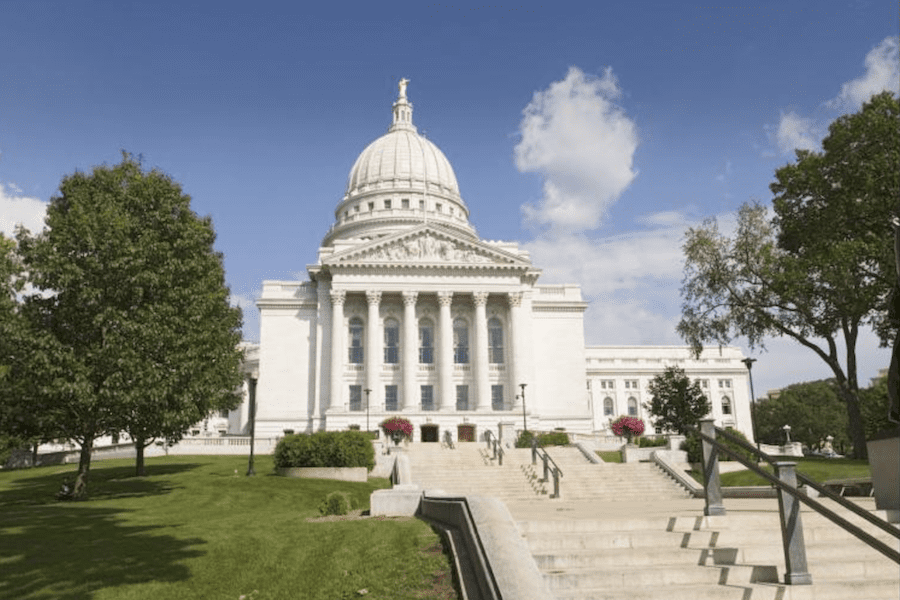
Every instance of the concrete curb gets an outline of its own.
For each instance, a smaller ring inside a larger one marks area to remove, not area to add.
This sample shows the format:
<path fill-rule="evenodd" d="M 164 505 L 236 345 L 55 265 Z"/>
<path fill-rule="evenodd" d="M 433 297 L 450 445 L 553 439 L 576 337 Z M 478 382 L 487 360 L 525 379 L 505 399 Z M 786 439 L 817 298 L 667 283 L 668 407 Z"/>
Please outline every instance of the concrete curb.
<path fill-rule="evenodd" d="M 596 453 L 596 446 L 591 442 L 582 442 L 580 441 L 573 444 L 578 450 L 580 450 L 588 461 L 594 464 L 601 464 L 604 462 Z"/>

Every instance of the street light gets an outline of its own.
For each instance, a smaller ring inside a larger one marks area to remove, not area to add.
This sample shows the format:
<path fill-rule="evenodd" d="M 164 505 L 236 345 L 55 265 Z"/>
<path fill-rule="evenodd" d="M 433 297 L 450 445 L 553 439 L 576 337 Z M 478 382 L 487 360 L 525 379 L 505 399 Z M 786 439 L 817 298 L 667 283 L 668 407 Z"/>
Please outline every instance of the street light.
<path fill-rule="evenodd" d="M 523 408 L 523 427 L 525 432 L 527 432 L 526 410 L 525 395 L 525 389 L 527 385 L 525 382 L 520 384 L 521 391 L 521 395 Z"/>
<path fill-rule="evenodd" d="M 369 401 L 370 393 L 372 390 L 368 388 L 367 388 L 363 390 L 366 394 L 366 400 L 367 426 L 366 430 L 368 434 L 369 431 Z"/>
<path fill-rule="evenodd" d="M 747 357 L 741 361 L 747 366 L 750 384 L 751 397 L 750 402 L 751 428 L 755 442 L 757 447 L 757 451 L 761 453 L 759 440 L 756 429 L 755 408 L 755 396 L 752 375 L 752 365 L 758 359 Z"/>
<path fill-rule="evenodd" d="M 249 378 L 248 383 L 249 409 L 250 448 L 250 452 L 247 476 L 255 476 L 254 463 L 255 420 L 256 404 L 256 392 L 257 378 Z"/>

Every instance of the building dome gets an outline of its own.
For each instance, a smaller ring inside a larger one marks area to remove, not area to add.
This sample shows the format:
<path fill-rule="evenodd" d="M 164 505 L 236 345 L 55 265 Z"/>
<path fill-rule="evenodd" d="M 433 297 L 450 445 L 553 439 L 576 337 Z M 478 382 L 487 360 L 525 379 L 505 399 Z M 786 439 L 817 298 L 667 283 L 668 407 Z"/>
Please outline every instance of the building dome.
<path fill-rule="evenodd" d="M 470 236 L 476 235 L 468 220 L 468 209 L 460 195 L 457 180 L 450 162 L 438 147 L 419 133 L 412 121 L 412 105 L 405 96 L 408 80 L 402 79 L 399 85 L 399 95 L 393 106 L 393 122 L 387 133 L 369 144 L 358 157 L 349 174 L 346 191 L 335 212 L 336 221 L 323 241 L 323 245 L 330 245 L 337 238 L 351 239 L 355 238 L 372 239 L 427 221 L 438 222 L 456 229 Z"/>

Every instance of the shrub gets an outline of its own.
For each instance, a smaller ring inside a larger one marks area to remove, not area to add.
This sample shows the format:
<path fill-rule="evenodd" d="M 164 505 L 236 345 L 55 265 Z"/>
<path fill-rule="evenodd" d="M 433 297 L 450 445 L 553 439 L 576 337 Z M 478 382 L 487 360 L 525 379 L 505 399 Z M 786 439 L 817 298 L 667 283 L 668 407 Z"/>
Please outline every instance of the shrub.
<path fill-rule="evenodd" d="M 644 424 L 642 420 L 636 417 L 623 415 L 611 422 L 610 426 L 613 432 L 616 436 L 625 437 L 630 441 L 632 437 L 640 436 L 644 431 Z"/>
<path fill-rule="evenodd" d="M 384 432 L 386 437 L 395 441 L 398 441 L 404 438 L 408 439 L 412 439 L 413 431 L 413 426 L 410 421 L 402 417 L 391 417 L 381 422 L 379 426 Z"/>
<path fill-rule="evenodd" d="M 542 446 L 561 446 L 568 445 L 570 442 L 568 435 L 565 431 L 558 431 L 539 433 L 531 431 L 521 431 L 514 445 L 518 448 L 530 448 L 532 444 L 532 440 L 536 437 Z"/>
<path fill-rule="evenodd" d="M 352 431 L 342 432 L 318 432 L 312 435 L 302 434 L 285 436 L 278 442 L 274 454 L 276 468 L 305 467 L 365 467 L 369 470 L 374 469 L 374 449 L 367 433 Z"/>
<path fill-rule="evenodd" d="M 643 448 L 648 447 L 658 447 L 667 446 L 668 441 L 665 437 L 657 438 L 653 438 L 641 437 L 638 441 L 638 445 Z"/>
<path fill-rule="evenodd" d="M 359 507 L 357 499 L 348 492 L 342 492 L 336 491 L 328 494 L 318 507 L 318 509 L 321 515 L 346 515 L 351 510 L 355 510 Z"/>

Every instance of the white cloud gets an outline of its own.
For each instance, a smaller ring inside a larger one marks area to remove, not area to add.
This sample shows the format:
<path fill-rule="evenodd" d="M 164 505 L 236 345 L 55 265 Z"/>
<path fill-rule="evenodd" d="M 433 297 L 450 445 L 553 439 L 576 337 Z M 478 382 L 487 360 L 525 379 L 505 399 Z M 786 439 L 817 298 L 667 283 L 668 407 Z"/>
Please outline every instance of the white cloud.
<path fill-rule="evenodd" d="M 547 227 L 556 232 L 577 232 L 596 228 L 607 208 L 613 204 L 638 174 L 633 168 L 633 158 L 638 142 L 635 124 L 613 101 L 622 94 L 611 68 L 607 68 L 601 78 L 587 74 L 572 66 L 563 80 L 552 83 L 546 90 L 537 92 L 524 110 L 520 128 L 521 139 L 514 149 L 517 168 L 523 172 L 537 172 L 544 177 L 544 196 L 537 205 L 529 204 L 522 206 L 526 222 L 537 227 Z"/>
<path fill-rule="evenodd" d="M 865 56 L 865 73 L 860 77 L 843 84 L 840 94 L 828 104 L 841 110 L 846 113 L 855 112 L 873 95 L 888 90 L 896 93 L 900 92 L 900 37 L 887 37 Z"/>
<path fill-rule="evenodd" d="M 775 136 L 778 149 L 783 153 L 787 154 L 791 153 L 796 149 L 816 150 L 824 132 L 821 125 L 814 122 L 813 119 L 802 117 L 793 112 L 782 114 Z"/>
<path fill-rule="evenodd" d="M 257 289 L 248 294 L 232 293 L 229 298 L 229 302 L 231 306 L 237 306 L 242 309 L 243 319 L 242 335 L 244 340 L 249 341 L 258 342 L 260 338 L 259 333 L 259 312 L 255 303 L 260 294 L 260 290 Z"/>
<path fill-rule="evenodd" d="M 44 220 L 47 204 L 39 199 L 20 195 L 23 191 L 14 184 L 6 184 L 0 183 L 0 232 L 7 237 L 13 237 L 17 224 L 22 224 L 34 234 L 44 228 Z"/>
<path fill-rule="evenodd" d="M 865 56 L 865 73 L 859 77 L 843 84 L 840 92 L 835 98 L 825 101 L 821 106 L 833 113 L 827 118 L 811 118 L 802 116 L 793 111 L 781 115 L 777 128 L 766 126 L 767 131 L 781 153 L 792 154 L 795 149 L 817 150 L 826 133 L 830 121 L 840 115 L 856 112 L 873 95 L 888 90 L 900 94 L 900 37 L 886 37 Z"/>

